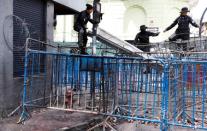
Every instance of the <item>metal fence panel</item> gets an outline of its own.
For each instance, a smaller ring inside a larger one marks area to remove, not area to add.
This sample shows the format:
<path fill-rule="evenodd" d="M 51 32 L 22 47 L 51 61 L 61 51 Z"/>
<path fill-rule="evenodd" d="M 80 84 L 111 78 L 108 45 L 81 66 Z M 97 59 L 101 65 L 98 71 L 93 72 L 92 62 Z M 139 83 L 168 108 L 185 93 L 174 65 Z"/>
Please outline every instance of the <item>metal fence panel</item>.
<path fill-rule="evenodd" d="M 175 61 L 170 65 L 169 76 L 169 93 L 168 97 L 169 105 L 168 116 L 167 118 L 170 125 L 172 125 L 186 127 L 201 129 L 207 129 L 206 116 L 206 87 L 207 89 L 206 80 L 206 73 L 207 65 L 206 61 Z"/>
<path fill-rule="evenodd" d="M 146 60 L 135 58 L 113 57 L 84 56 L 78 55 L 72 55 L 57 53 L 50 53 L 38 51 L 30 51 L 25 57 L 24 91 L 22 100 L 23 110 L 21 120 L 26 119 L 28 115 L 27 112 L 35 107 L 45 107 L 53 109 L 65 110 L 99 114 L 109 115 L 125 119 L 131 119 L 144 121 L 148 121 L 154 123 L 161 123 L 162 118 L 161 114 L 164 104 L 162 103 L 164 98 L 163 93 L 163 64 L 157 60 Z"/>
<path fill-rule="evenodd" d="M 99 114 L 116 117 L 121 119 L 136 120 L 160 124 L 160 130 L 164 131 L 168 130 L 170 126 L 175 126 L 202 129 L 207 129 L 206 116 L 206 80 L 207 62 L 200 59 L 187 59 L 162 61 L 153 59 L 147 60 L 130 57 L 113 57 L 74 55 L 59 53 L 50 53 L 42 51 L 30 51 L 25 55 L 24 78 L 24 89 L 22 99 L 22 114 L 20 120 L 26 120 L 29 116 L 28 112 L 37 107 L 44 107 L 54 109 L 69 111 L 75 111 L 88 113 Z"/>

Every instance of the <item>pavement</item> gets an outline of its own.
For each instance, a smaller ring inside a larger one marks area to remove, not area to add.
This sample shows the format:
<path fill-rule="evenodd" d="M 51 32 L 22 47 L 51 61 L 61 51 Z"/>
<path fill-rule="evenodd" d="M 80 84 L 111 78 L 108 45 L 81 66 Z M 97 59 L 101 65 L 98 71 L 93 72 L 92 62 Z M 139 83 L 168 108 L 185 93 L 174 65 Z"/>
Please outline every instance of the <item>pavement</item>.
<path fill-rule="evenodd" d="M 95 123 L 101 120 L 102 116 L 90 114 L 74 112 L 70 112 L 53 110 L 43 110 L 45 111 L 38 112 L 34 112 L 32 113 L 32 117 L 28 120 L 23 123 L 25 124 L 16 124 L 17 120 L 18 122 L 18 117 L 13 117 L 0 120 L 0 131 L 63 131 L 67 129 L 73 128 L 78 131 L 83 129 L 74 128 L 80 126 L 81 128 L 84 126 L 92 126 L 89 124 L 94 123 Z"/>
<path fill-rule="evenodd" d="M 150 124 L 152 125 L 146 124 L 138 124 L 135 122 L 133 123 L 124 123 L 120 125 L 117 127 L 118 131 L 160 131 L 160 127 L 158 125 L 154 125 Z M 188 128 L 176 127 L 172 127 L 172 126 L 167 130 L 170 131 L 203 131 L 205 130 L 193 129 Z"/>
<path fill-rule="evenodd" d="M 24 124 L 16 124 L 16 121 L 17 123 L 19 117 L 17 116 L 12 117 L 1 120 L 0 121 L 0 131 L 85 131 L 91 127 L 97 124 L 103 120 L 103 116 L 92 114 L 74 112 L 62 111 L 46 109 L 44 109 L 44 110 L 32 112 L 32 117 L 28 120 L 23 123 Z M 125 123 L 119 124 L 115 127 L 118 131 L 160 131 L 159 125 L 147 124 L 141 124 L 137 122 L 135 122 L 131 123 L 126 121 Z M 201 130 L 195 130 L 186 128 L 176 127 L 172 127 L 168 130 L 171 131 L 203 131 Z M 95 131 L 101 131 L 101 129 L 99 129 Z"/>

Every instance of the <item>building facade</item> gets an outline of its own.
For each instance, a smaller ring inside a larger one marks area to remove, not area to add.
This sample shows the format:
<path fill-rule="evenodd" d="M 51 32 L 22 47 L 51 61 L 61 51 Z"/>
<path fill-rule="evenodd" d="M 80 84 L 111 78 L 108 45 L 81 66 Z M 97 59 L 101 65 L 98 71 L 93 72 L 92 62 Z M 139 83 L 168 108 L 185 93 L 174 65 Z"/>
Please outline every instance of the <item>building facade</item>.
<path fill-rule="evenodd" d="M 120 38 L 124 40 L 133 40 L 136 34 L 139 30 L 139 26 L 143 24 L 147 25 L 149 27 L 154 27 L 158 28 L 161 33 L 158 37 L 152 37 L 150 41 L 153 42 L 158 42 L 166 40 L 175 30 L 175 28 L 165 33 L 161 32 L 174 21 L 179 15 L 180 9 L 185 6 L 190 7 L 188 8 L 192 11 L 188 14 L 199 24 L 199 20 L 203 11 L 206 7 L 206 0 L 155 0 L 157 1 L 151 0 L 101 0 L 102 5 L 103 19 L 100 25 L 101 28 Z M 58 18 L 59 22 L 55 31 L 55 41 L 62 42 L 77 42 L 77 33 L 72 29 L 73 25 L 74 17 L 72 16 L 59 16 Z M 191 32 L 193 33 L 192 36 L 198 34 L 198 28 L 192 28 Z M 94 0 L 88 0 L 87 2 L 92 4 Z M 92 27 L 89 22 L 89 29 Z"/>
<path fill-rule="evenodd" d="M 150 27 L 158 27 L 160 32 L 162 32 L 165 28 L 170 25 L 179 14 L 180 10 L 183 6 L 186 6 L 191 8 L 196 5 L 198 1 L 198 0 L 188 1 L 190 0 L 101 0 L 103 8 L 102 9 L 104 14 L 102 24 L 101 22 L 100 27 L 121 38 L 125 40 L 133 40 L 137 32 L 139 32 L 139 26 L 143 24 L 144 24 Z M 168 38 L 170 34 L 174 33 L 174 29 L 164 34 L 162 33 L 161 33 L 159 37 L 153 38 L 150 40 L 153 42 L 158 41 L 162 41 Z M 90 0 L 87 2 L 92 3 L 92 0 Z M 191 1 L 191 7 L 189 5 Z"/>
<path fill-rule="evenodd" d="M 56 15 L 61 15 L 74 14 L 78 12 L 84 8 L 84 0 L 0 0 L 0 62 L 0 117 L 7 115 L 12 110 L 20 104 L 21 98 L 20 98 L 23 87 L 24 56 L 25 50 L 25 46 L 26 38 L 30 37 L 41 41 L 54 42 L 54 23 Z M 33 43 L 31 47 L 29 47 L 33 49 L 50 50 L 50 48 L 48 48 L 44 45 Z"/>

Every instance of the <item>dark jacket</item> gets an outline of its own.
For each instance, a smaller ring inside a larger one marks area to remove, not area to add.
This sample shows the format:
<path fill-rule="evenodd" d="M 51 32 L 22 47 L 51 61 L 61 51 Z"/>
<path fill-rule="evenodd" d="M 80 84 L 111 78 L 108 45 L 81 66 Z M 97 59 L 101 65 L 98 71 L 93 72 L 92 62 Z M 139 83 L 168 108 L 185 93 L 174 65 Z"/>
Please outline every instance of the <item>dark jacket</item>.
<path fill-rule="evenodd" d="M 135 38 L 134 43 L 136 45 L 140 44 L 143 45 L 144 44 L 145 45 L 149 43 L 149 37 L 152 36 L 158 36 L 159 33 L 155 33 L 147 31 L 142 31 L 138 33 Z"/>
<path fill-rule="evenodd" d="M 150 51 L 150 46 L 148 45 L 149 43 L 149 37 L 152 36 L 158 36 L 159 34 L 160 33 L 155 33 L 147 31 L 144 30 L 144 31 L 139 32 L 136 36 L 134 42 L 134 44 L 135 46 L 143 51 L 148 52 Z"/>
<path fill-rule="evenodd" d="M 190 31 L 189 24 L 193 25 L 195 27 L 199 27 L 193 20 L 192 18 L 186 15 L 184 16 L 181 15 L 176 19 L 175 20 L 170 26 L 166 28 L 166 32 L 167 31 L 171 29 L 176 25 L 178 24 L 178 28 L 177 28 L 175 33 L 178 34 L 190 34 Z"/>
<path fill-rule="evenodd" d="M 95 23 L 90 17 L 90 13 L 89 15 L 85 9 L 84 11 L 80 12 L 75 22 L 74 26 L 74 30 L 78 32 L 81 30 L 79 29 L 85 29 L 83 30 L 87 29 L 87 25 L 88 21 L 94 24 Z"/>

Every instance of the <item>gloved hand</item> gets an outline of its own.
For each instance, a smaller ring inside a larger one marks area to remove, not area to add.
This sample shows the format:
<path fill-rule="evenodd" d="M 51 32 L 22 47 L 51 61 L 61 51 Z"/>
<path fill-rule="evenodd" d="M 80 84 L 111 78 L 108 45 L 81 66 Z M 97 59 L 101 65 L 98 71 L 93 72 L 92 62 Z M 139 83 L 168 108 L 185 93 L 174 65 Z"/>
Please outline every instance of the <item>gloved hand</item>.
<path fill-rule="evenodd" d="M 101 13 L 100 15 L 100 19 L 101 21 L 104 13 Z"/>

